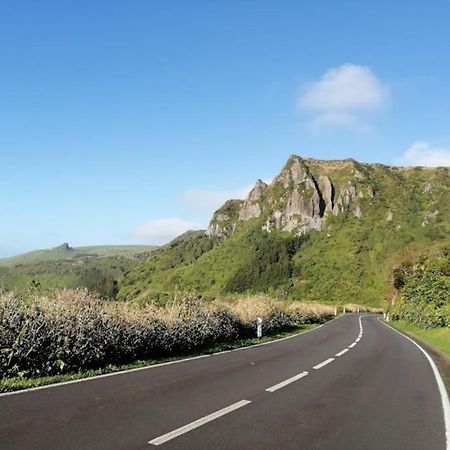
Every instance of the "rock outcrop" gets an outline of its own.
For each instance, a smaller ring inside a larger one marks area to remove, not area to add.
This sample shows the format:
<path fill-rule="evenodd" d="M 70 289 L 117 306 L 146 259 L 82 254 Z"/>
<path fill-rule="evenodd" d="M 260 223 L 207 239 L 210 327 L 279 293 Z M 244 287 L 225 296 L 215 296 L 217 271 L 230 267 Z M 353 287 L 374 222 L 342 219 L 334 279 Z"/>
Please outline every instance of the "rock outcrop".
<path fill-rule="evenodd" d="M 227 237 L 235 231 L 239 220 L 239 215 L 244 202 L 241 200 L 229 200 L 217 211 L 216 211 L 212 219 L 206 232 L 207 236 L 221 238 Z"/>
<path fill-rule="evenodd" d="M 267 190 L 267 184 L 259 180 L 258 180 L 246 199 L 243 204 L 239 214 L 239 220 L 244 221 L 259 217 L 262 212 L 262 207 L 261 202 Z"/>
<path fill-rule="evenodd" d="M 239 222 L 262 218 L 262 228 L 268 231 L 275 229 L 302 234 L 312 230 L 321 230 L 328 216 L 348 213 L 359 219 L 363 215 L 362 198 L 373 198 L 375 190 L 367 176 L 364 166 L 353 160 L 335 161 L 320 161 L 308 158 L 303 159 L 297 156 L 291 156 L 281 172 L 270 185 L 259 180 L 244 201 L 234 201 L 231 208 L 229 201 L 216 213 L 207 232 L 209 236 L 222 237 L 227 236 L 234 232 Z"/>

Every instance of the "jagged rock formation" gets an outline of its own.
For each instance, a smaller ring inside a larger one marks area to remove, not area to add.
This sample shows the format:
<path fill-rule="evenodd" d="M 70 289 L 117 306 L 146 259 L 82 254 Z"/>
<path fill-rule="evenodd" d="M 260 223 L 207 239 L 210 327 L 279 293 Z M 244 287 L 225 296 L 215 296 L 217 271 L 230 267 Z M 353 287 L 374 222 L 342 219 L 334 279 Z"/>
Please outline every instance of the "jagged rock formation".
<path fill-rule="evenodd" d="M 312 230 L 321 230 L 328 216 L 349 213 L 358 219 L 364 214 L 360 201 L 366 197 L 371 198 L 375 195 L 375 188 L 371 184 L 363 164 L 358 163 L 354 160 L 334 161 L 320 161 L 309 158 L 303 158 L 294 155 L 289 158 L 287 163 L 281 172 L 270 185 L 258 180 L 255 186 L 244 201 L 234 201 L 231 209 L 229 201 L 215 214 L 207 232 L 208 236 L 225 237 L 233 233 L 239 223 L 262 217 L 264 221 L 262 228 L 268 231 L 275 229 L 302 234 Z"/>
<path fill-rule="evenodd" d="M 259 180 L 256 183 L 256 184 L 249 194 L 246 200 L 245 200 L 239 213 L 239 220 L 246 221 L 260 216 L 262 212 L 262 207 L 261 202 L 267 190 L 267 184 Z"/>

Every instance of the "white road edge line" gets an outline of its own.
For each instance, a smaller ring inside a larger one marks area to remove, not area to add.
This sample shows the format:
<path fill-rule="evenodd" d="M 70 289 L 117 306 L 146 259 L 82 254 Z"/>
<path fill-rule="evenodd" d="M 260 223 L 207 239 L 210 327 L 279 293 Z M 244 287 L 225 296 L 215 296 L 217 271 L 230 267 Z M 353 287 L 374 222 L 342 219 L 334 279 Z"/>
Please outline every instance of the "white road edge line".
<path fill-rule="evenodd" d="M 316 331 L 322 327 L 327 325 L 336 320 L 346 316 L 341 315 L 334 318 L 315 328 L 300 332 L 296 334 L 262 343 L 214 353 L 212 354 L 207 354 L 154 364 L 141 367 L 103 374 L 67 381 L 29 388 L 10 392 L 0 393 L 0 397 L 10 396 L 24 394 L 35 391 L 43 390 L 65 386 L 73 384 L 82 383 L 120 375 L 162 367 L 196 360 L 205 358 L 209 358 L 228 353 L 232 353 L 273 344 L 286 340 L 292 339 L 299 336 Z"/>
<path fill-rule="evenodd" d="M 343 350 L 335 355 L 337 357 L 343 356 L 345 354 L 350 350 L 347 348 Z"/>
<path fill-rule="evenodd" d="M 391 330 L 397 333 L 405 338 L 411 342 L 424 354 L 430 365 L 434 374 L 440 394 L 442 403 L 444 417 L 446 436 L 446 446 L 447 450 L 450 450 L 450 402 L 446 388 L 442 378 L 437 367 L 435 363 L 427 351 L 422 348 L 419 344 L 412 339 L 401 332 L 390 326 L 379 319 L 380 322 Z"/>
<path fill-rule="evenodd" d="M 357 342 L 355 342 L 353 343 L 347 347 L 350 349 L 354 348 L 357 344 Z"/>
<path fill-rule="evenodd" d="M 284 381 L 277 384 L 271 387 L 266 389 L 266 391 L 272 393 L 296 381 L 307 376 L 310 372 L 305 371 L 301 373 Z"/>
<path fill-rule="evenodd" d="M 334 361 L 334 358 L 330 358 L 313 367 L 316 370 L 320 369 Z"/>
<path fill-rule="evenodd" d="M 189 432 L 199 427 L 219 418 L 223 416 L 247 405 L 252 402 L 247 400 L 243 400 L 238 402 L 220 410 L 208 415 L 193 422 L 156 438 L 147 443 L 151 445 L 158 446 L 175 438 L 181 435 Z"/>

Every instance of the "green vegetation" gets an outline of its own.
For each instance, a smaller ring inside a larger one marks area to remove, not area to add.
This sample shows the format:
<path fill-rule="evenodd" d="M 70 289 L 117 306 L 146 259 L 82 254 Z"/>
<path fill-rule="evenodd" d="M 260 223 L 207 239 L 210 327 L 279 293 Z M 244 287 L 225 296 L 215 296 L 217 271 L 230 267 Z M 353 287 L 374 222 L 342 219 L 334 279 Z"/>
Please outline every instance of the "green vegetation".
<path fill-rule="evenodd" d="M 399 320 L 392 323 L 393 326 L 398 329 L 431 345 L 449 356 L 450 356 L 450 328 L 443 328 L 445 327 L 430 329 L 424 329 L 416 325 L 402 320 Z"/>
<path fill-rule="evenodd" d="M 275 231 L 271 233 L 261 230 L 260 224 L 249 223 L 224 242 L 218 242 L 204 235 L 194 237 L 174 244 L 158 251 L 149 259 L 139 264 L 127 274 L 121 286 L 119 299 L 137 299 L 141 301 L 152 301 L 157 298 L 163 303 L 173 296 L 175 286 L 180 290 L 193 289 L 209 297 L 215 296 L 219 293 L 265 292 L 272 293 L 288 287 L 294 270 L 292 259 L 296 252 L 308 238 Z"/>
<path fill-rule="evenodd" d="M 119 283 L 124 274 L 132 269 L 140 260 L 149 256 L 154 247 L 146 246 L 99 246 L 71 248 L 66 243 L 51 250 L 40 250 L 11 258 L 0 260 L 0 291 L 14 291 L 22 295 L 26 295 L 38 293 L 49 293 L 59 288 L 87 288 L 107 298 L 115 298 L 119 288 Z"/>
<path fill-rule="evenodd" d="M 400 295 L 391 309 L 391 313 L 394 319 L 400 319 L 426 329 L 445 327 L 450 327 L 450 255 L 446 255 L 431 262 L 425 261 L 412 266 L 404 266 L 395 271 L 394 283 L 400 291 Z"/>
<path fill-rule="evenodd" d="M 14 291 L 22 295 L 33 295 L 37 293 L 50 293 L 59 288 L 73 288 L 84 287 L 96 292 L 106 298 L 114 299 L 118 290 L 118 284 L 125 273 L 130 270 L 136 265 L 137 261 L 122 257 L 105 257 L 101 258 L 74 258 L 69 260 L 51 261 L 36 263 L 22 264 L 12 267 L 0 267 L 0 290 L 7 291 Z"/>

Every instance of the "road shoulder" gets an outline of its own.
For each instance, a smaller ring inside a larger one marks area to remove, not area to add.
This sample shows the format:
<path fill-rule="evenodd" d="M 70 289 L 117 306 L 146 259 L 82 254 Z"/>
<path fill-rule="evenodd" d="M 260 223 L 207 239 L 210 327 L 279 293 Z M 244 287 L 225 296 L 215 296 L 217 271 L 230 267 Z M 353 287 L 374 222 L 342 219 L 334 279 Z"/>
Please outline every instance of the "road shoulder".
<path fill-rule="evenodd" d="M 440 350 L 422 338 L 417 336 L 410 331 L 406 331 L 400 326 L 394 322 L 388 323 L 395 329 L 401 332 L 416 342 L 426 350 L 430 355 L 438 368 L 447 390 L 449 397 L 450 395 L 450 357 Z"/>

